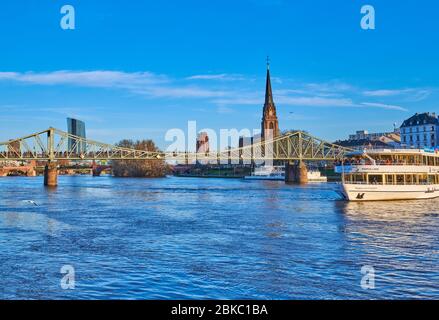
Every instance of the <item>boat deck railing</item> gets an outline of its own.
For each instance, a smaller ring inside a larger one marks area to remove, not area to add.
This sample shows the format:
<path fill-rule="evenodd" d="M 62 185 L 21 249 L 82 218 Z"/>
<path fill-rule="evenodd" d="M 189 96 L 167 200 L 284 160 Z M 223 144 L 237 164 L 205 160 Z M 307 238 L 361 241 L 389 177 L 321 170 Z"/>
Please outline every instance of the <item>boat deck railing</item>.
<path fill-rule="evenodd" d="M 403 183 L 399 182 L 395 183 L 387 183 L 385 184 L 381 183 L 377 183 L 352 181 L 343 181 L 344 184 L 363 185 L 369 185 L 373 186 L 384 185 L 435 185 L 437 184 L 432 182 L 418 183 Z"/>
<path fill-rule="evenodd" d="M 368 162 L 351 162 L 337 163 L 334 165 L 338 167 L 347 166 L 345 167 L 354 166 L 439 166 L 439 163 L 437 164 L 414 163 L 402 162 L 391 162 L 391 163 L 383 161 L 382 162 L 378 161 L 376 163 Z"/>

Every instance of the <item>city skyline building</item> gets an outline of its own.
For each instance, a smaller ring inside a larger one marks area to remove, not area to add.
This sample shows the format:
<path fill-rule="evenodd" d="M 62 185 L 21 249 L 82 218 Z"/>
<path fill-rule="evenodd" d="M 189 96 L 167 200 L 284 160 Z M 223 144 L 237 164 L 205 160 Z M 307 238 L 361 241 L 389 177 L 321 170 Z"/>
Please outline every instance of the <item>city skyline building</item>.
<path fill-rule="evenodd" d="M 347 140 L 339 140 L 335 141 L 335 144 L 354 149 L 358 150 L 362 150 L 366 148 L 371 149 L 395 149 L 400 148 L 401 144 L 401 139 L 399 129 L 395 127 L 393 131 L 389 132 L 385 132 L 371 133 L 366 130 L 357 130 L 355 134 L 351 134 Z"/>
<path fill-rule="evenodd" d="M 77 119 L 71 118 L 67 118 L 67 125 L 68 133 L 72 135 L 81 137 L 82 138 L 86 139 L 86 134 L 85 123 L 82 121 Z M 75 139 L 69 138 L 68 141 L 68 150 L 73 151 L 78 154 L 85 153 L 86 151 L 86 144 L 85 142 L 75 143 Z"/>
<path fill-rule="evenodd" d="M 367 130 L 357 130 L 355 134 L 353 134 L 349 135 L 349 139 L 347 140 L 352 140 L 371 139 L 378 139 L 382 137 L 396 135 L 400 134 L 399 133 L 399 128 L 395 128 L 394 131 L 390 132 L 370 132 Z"/>

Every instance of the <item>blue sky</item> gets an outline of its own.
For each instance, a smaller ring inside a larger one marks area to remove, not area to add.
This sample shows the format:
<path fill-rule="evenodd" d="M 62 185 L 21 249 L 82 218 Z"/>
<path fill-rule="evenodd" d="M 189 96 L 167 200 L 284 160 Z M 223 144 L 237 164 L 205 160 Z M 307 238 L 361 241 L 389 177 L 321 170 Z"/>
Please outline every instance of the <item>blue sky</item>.
<path fill-rule="evenodd" d="M 303 129 L 328 140 L 343 138 L 356 130 L 382 131 L 391 130 L 394 122 L 399 124 L 415 112 L 439 111 L 439 41 L 438 2 L 434 1 L 363 1 L 323 0 L 295 1 L 278 0 L 146 1 L 97 1 L 18 0 L 2 3 L 0 7 L 0 141 L 16 137 L 53 126 L 65 130 L 67 115 L 86 121 L 88 136 L 96 140 L 113 143 L 123 138 L 152 138 L 162 147 L 166 146 L 163 135 L 170 128 L 186 128 L 188 120 L 196 120 L 199 128 L 259 128 L 263 102 L 265 75 L 265 57 L 270 54 L 273 87 L 281 129 Z M 67 3 L 76 8 L 76 29 L 67 31 L 60 28 L 60 7 Z M 376 12 L 376 30 L 362 30 L 360 8 L 366 4 L 374 5 Z"/>

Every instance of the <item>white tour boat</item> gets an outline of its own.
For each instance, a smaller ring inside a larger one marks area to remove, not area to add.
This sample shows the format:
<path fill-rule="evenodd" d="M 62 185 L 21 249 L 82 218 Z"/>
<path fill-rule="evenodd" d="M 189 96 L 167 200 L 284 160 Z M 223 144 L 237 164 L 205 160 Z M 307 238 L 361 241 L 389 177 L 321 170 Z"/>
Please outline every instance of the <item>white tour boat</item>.
<path fill-rule="evenodd" d="M 245 176 L 244 179 L 253 180 L 266 180 L 281 181 L 285 181 L 285 166 L 259 166 L 261 167 L 256 167 L 250 176 Z"/>
<path fill-rule="evenodd" d="M 308 182 L 327 182 L 327 178 L 326 176 L 322 176 L 319 170 L 311 170 L 313 169 L 309 170 L 307 174 Z"/>
<path fill-rule="evenodd" d="M 250 180 L 266 180 L 281 181 L 285 181 L 285 166 L 262 166 L 260 167 L 256 167 L 250 176 L 246 176 L 243 178 Z M 308 182 L 327 182 L 327 177 L 321 175 L 320 171 L 316 170 L 308 170 Z"/>
<path fill-rule="evenodd" d="M 350 201 L 404 200 L 417 199 L 427 199 L 439 197 L 439 154 L 436 150 L 424 149 L 426 150 L 403 149 L 384 149 L 382 150 L 367 150 L 349 153 L 344 162 L 336 164 L 335 171 L 342 174 L 342 194 L 344 198 Z"/>

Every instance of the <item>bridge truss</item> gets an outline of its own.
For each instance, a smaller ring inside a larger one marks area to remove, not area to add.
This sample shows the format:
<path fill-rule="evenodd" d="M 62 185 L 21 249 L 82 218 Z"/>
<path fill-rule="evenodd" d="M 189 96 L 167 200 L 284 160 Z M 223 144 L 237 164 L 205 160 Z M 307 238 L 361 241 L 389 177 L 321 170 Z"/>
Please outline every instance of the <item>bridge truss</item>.
<path fill-rule="evenodd" d="M 297 160 L 302 161 L 335 161 L 343 158 L 346 152 L 351 150 L 328 142 L 301 131 L 292 131 L 268 141 L 260 141 L 243 147 L 217 152 L 202 153 L 173 151 L 150 151 L 130 149 L 79 137 L 54 128 L 49 129 L 20 138 L 0 143 L 0 161 L 24 161 L 35 160 L 39 161 L 76 160 L 159 160 L 174 161 L 180 163 L 192 163 L 196 161 L 210 163 L 248 163 L 262 161 L 292 161 Z"/>

